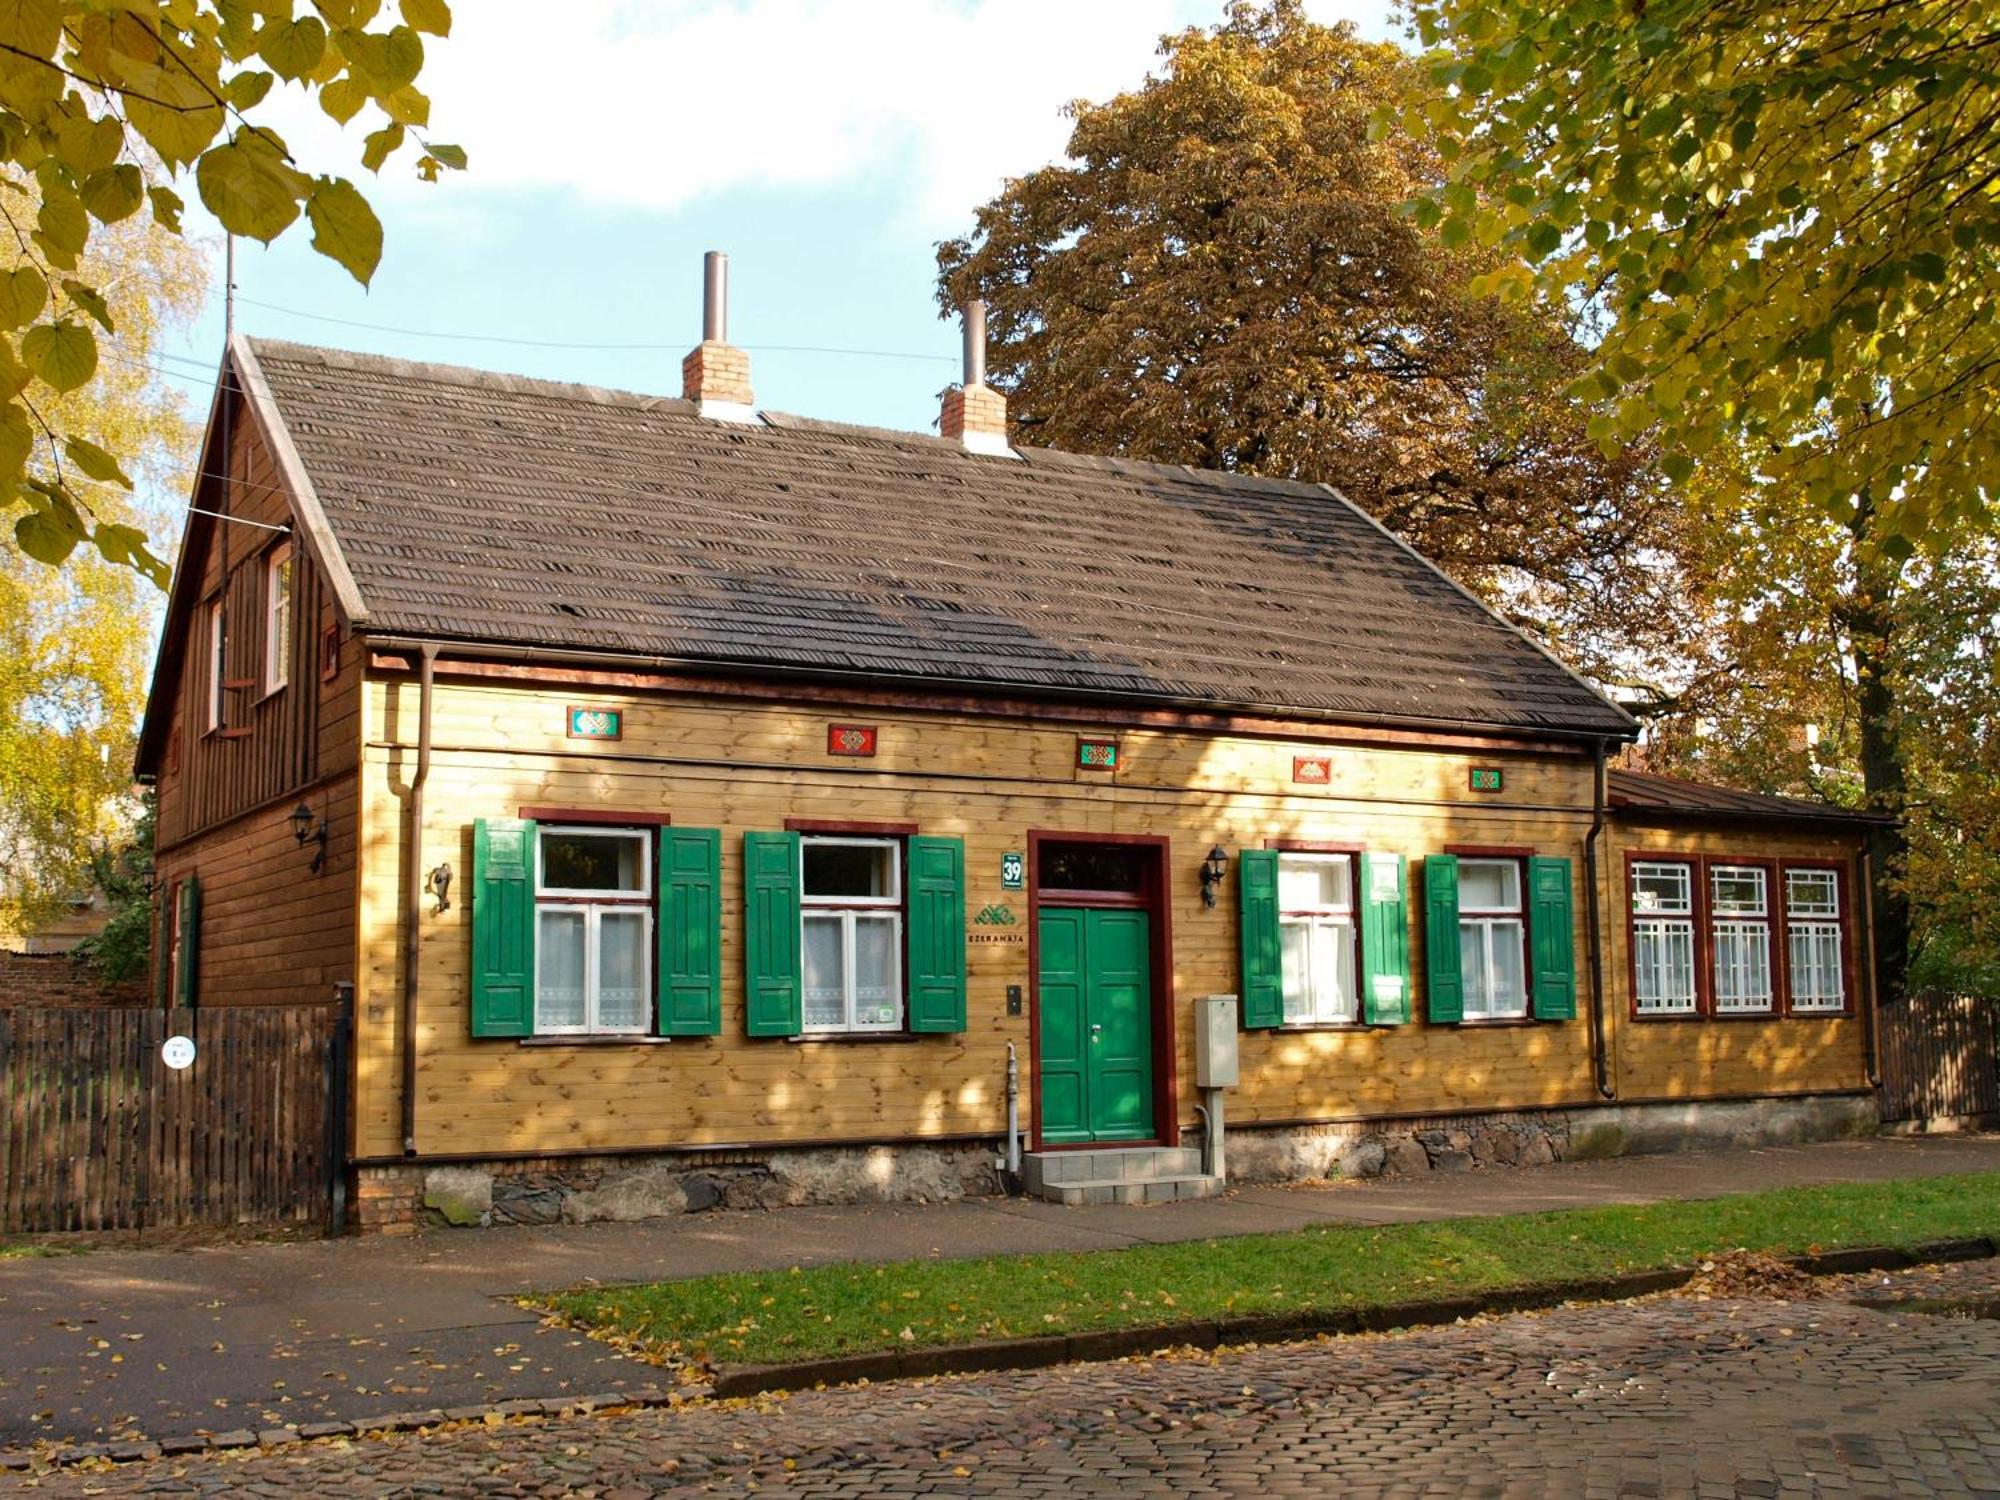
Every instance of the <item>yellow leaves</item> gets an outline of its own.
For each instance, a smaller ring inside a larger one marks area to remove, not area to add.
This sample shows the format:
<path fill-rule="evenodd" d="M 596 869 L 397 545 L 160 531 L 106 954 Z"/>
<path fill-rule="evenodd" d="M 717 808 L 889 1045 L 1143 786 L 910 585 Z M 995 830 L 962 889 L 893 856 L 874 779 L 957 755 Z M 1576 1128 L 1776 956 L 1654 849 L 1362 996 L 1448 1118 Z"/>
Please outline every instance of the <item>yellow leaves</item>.
<path fill-rule="evenodd" d="M 323 22 L 311 14 L 296 18 L 287 14 L 273 17 L 256 35 L 256 51 L 279 77 L 293 81 L 308 74 L 319 65 L 327 47 L 328 33 Z"/>
<path fill-rule="evenodd" d="M 58 392 L 73 391 L 85 384 L 96 371 L 98 360 L 95 338 L 87 327 L 65 318 L 51 323 L 37 324 L 23 336 L 20 347 L 22 359 L 32 374 Z"/>
<path fill-rule="evenodd" d="M 0 0 L 0 43 L 38 57 L 52 57 L 61 35 L 62 10 L 55 0 Z"/>
<path fill-rule="evenodd" d="M 83 207 L 102 222 L 113 223 L 128 217 L 138 209 L 145 200 L 144 184 L 140 169 L 131 163 L 122 163 L 93 173 L 84 182 L 80 195 Z"/>
<path fill-rule="evenodd" d="M 304 178 L 285 163 L 277 146 L 264 134 L 244 129 L 230 142 L 203 153 L 196 168 L 197 184 L 203 202 L 228 231 L 269 243 L 299 216 Z"/>
<path fill-rule="evenodd" d="M 406 24 L 414 30 L 440 36 L 448 36 L 453 18 L 446 0 L 401 0 L 400 10 Z"/>
<path fill-rule="evenodd" d="M 0 275 L 0 329 L 14 330 L 24 327 L 38 317 L 48 300 L 47 282 L 41 273 L 30 267 L 24 266 Z"/>
<path fill-rule="evenodd" d="M 363 196 L 345 179 L 326 179 L 314 188 L 307 202 L 307 213 L 313 228 L 313 247 L 342 265 L 364 286 L 369 282 L 380 260 L 384 236 L 379 220 Z"/>

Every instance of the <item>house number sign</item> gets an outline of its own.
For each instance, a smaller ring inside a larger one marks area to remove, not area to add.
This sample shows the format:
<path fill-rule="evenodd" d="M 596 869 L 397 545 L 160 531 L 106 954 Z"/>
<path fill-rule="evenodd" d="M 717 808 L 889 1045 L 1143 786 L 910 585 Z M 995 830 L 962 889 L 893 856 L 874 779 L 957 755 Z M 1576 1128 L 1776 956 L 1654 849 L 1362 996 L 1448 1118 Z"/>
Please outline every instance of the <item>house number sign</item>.
<path fill-rule="evenodd" d="M 193 1064 L 196 1054 L 196 1046 L 193 1040 L 185 1035 L 174 1035 L 164 1040 L 161 1050 L 162 1060 L 167 1067 L 176 1071 L 185 1070 Z"/>
<path fill-rule="evenodd" d="M 1023 854 L 1018 851 L 1006 851 L 1001 856 L 1001 885 L 1003 890 L 1020 890 L 1024 888 L 1025 863 Z"/>

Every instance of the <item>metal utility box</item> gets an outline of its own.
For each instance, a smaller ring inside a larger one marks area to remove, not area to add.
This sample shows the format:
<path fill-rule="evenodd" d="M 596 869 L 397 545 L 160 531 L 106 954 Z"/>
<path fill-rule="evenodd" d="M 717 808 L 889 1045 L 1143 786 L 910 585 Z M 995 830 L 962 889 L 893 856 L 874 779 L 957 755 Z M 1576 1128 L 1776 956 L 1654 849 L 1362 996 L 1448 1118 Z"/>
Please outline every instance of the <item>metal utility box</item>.
<path fill-rule="evenodd" d="M 1194 1002 L 1195 1022 L 1195 1067 L 1197 1088 L 1235 1087 L 1239 1080 L 1238 1057 L 1238 1001 L 1236 995 L 1216 995 L 1199 998 Z"/>

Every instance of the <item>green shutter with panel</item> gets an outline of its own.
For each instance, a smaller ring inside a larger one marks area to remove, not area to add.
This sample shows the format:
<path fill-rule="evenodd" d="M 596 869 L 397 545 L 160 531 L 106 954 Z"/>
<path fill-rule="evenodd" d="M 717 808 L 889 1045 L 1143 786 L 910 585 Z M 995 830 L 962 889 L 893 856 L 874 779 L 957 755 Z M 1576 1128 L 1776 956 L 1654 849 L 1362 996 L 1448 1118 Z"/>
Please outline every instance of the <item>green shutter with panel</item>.
<path fill-rule="evenodd" d="M 1247 1029 L 1275 1028 L 1283 1024 L 1283 980 L 1278 898 L 1278 852 L 1266 850 L 1242 850 L 1238 855 L 1242 970 L 1241 1025 Z"/>
<path fill-rule="evenodd" d="M 1576 983 L 1571 860 L 1559 857 L 1538 857 L 1528 860 L 1530 892 L 1529 925 L 1533 966 L 1532 1001 L 1535 1018 L 1546 1020 L 1568 1020 L 1576 1018 Z"/>
<path fill-rule="evenodd" d="M 803 980 L 800 898 L 801 890 L 800 835 L 790 832 L 744 834 L 746 1034 L 755 1037 L 788 1037 L 801 1033 Z"/>
<path fill-rule="evenodd" d="M 908 1026 L 912 1032 L 953 1033 L 966 1030 L 966 981 L 967 959 L 964 884 L 964 842 L 958 838 L 912 836 L 907 845 L 909 888 L 908 979 Z"/>
<path fill-rule="evenodd" d="M 174 995 L 176 1003 L 182 1007 L 193 1007 L 198 1001 L 198 987 L 201 891 L 198 878 L 190 875 L 180 884 L 177 920 L 179 925 Z"/>
<path fill-rule="evenodd" d="M 719 829 L 661 828 L 658 857 L 659 916 L 657 948 L 660 1034 L 672 1036 L 705 1036 L 721 1032 L 721 835 Z"/>
<path fill-rule="evenodd" d="M 1430 1023 L 1457 1023 L 1463 1021 L 1463 985 L 1459 931 L 1459 860 L 1453 855 L 1433 854 L 1424 859 L 1426 907 L 1425 926 L 1427 988 L 1426 1013 Z"/>
<path fill-rule="evenodd" d="M 1410 989 L 1409 932 L 1405 857 L 1399 854 L 1366 853 L 1361 856 L 1362 968 L 1362 1016 L 1369 1025 L 1402 1025 L 1410 1020 Z"/>
<path fill-rule="evenodd" d="M 473 825 L 471 1035 L 486 1038 L 526 1037 L 532 1034 L 534 1014 L 535 954 L 534 868 L 536 824 L 526 819 L 479 819 Z"/>

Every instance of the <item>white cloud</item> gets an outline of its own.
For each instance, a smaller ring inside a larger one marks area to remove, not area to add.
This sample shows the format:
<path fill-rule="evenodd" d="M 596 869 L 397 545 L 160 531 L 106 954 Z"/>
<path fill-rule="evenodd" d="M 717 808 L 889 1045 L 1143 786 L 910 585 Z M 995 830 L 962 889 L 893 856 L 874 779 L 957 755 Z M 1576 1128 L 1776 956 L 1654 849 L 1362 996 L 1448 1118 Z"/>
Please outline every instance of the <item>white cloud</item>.
<path fill-rule="evenodd" d="M 1102 98 L 1137 83 L 1160 33 L 1217 18 L 1221 0 L 566 0 L 460 0 L 451 39 L 430 42 L 423 86 L 433 99 L 435 135 L 468 148 L 474 171 L 448 189 L 452 198 L 559 188 L 600 203 L 669 212 L 726 189 L 832 188 L 891 179 L 913 227 L 940 233 L 960 226 L 967 205 L 988 199 L 1006 177 L 1060 156 L 1070 128 L 1061 107 L 1073 98 Z M 358 131 L 341 140 L 319 112 L 290 91 L 271 111 L 302 161 L 319 169 L 355 159 Z M 1350 16 L 1381 35 L 1387 0 L 1321 0 L 1310 8 L 1319 20 Z M 400 164 L 371 193 L 405 204 L 416 191 Z"/>

